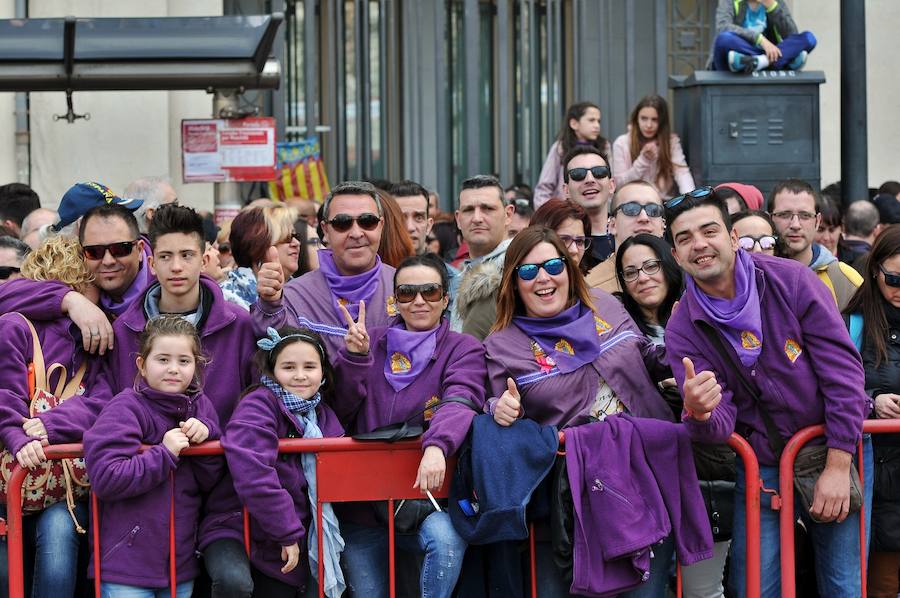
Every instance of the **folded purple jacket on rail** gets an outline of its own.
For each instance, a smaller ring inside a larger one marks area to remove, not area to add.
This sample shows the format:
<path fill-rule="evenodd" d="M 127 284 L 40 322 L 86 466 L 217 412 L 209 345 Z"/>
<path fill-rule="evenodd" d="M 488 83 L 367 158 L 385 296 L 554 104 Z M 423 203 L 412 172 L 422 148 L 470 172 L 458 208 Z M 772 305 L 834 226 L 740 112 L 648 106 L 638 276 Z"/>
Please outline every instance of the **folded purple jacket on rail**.
<path fill-rule="evenodd" d="M 611 596 L 638 586 L 649 579 L 651 548 L 673 533 L 679 563 L 689 565 L 712 557 L 713 539 L 696 475 L 689 438 L 684 426 L 656 420 L 614 414 L 603 421 L 566 429 L 566 462 L 575 512 L 573 548 L 574 553 L 572 593 L 587 596 Z"/>

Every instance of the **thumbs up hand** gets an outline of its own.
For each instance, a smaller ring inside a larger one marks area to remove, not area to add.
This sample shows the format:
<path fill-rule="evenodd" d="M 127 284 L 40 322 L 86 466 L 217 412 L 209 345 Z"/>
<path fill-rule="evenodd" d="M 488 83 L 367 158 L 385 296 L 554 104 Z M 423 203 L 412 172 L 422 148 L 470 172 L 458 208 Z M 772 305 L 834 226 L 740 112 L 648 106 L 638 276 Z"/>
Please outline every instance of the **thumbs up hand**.
<path fill-rule="evenodd" d="M 722 396 L 722 388 L 717 382 L 715 375 L 712 371 L 695 372 L 694 364 L 690 358 L 684 357 L 682 361 L 685 369 L 685 376 L 682 391 L 685 409 L 692 418 L 698 421 L 705 421 L 710 418 L 712 412 L 721 400 Z"/>
<path fill-rule="evenodd" d="M 272 245 L 267 251 L 264 262 L 259 265 L 257 276 L 257 288 L 259 297 L 264 301 L 272 303 L 281 299 L 284 282 L 284 275 L 282 267 L 279 260 L 277 249 Z"/>
<path fill-rule="evenodd" d="M 513 378 L 507 378 L 507 388 L 498 400 L 494 408 L 494 418 L 497 423 L 503 426 L 510 426 L 513 422 L 520 417 L 522 412 L 521 405 L 521 398 Z"/>

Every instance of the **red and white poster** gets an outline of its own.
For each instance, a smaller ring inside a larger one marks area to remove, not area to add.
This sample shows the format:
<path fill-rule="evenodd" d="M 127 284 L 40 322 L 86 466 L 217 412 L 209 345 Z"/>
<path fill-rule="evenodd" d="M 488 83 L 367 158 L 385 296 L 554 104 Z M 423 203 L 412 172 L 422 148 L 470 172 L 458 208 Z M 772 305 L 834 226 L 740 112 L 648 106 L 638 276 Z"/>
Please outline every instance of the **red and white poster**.
<path fill-rule="evenodd" d="M 242 119 L 194 119 L 182 121 L 182 144 L 183 178 L 185 183 L 202 182 L 271 181 L 276 175 L 275 138 L 275 119 L 271 117 L 251 117 Z"/>

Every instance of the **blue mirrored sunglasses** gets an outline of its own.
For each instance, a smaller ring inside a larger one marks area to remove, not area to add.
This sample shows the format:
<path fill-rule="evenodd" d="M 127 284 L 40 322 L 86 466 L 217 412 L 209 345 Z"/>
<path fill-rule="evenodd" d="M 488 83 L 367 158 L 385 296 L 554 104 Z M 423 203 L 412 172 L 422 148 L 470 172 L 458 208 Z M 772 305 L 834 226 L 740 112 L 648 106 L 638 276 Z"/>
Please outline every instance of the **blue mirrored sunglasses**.
<path fill-rule="evenodd" d="M 677 206 L 687 198 L 696 198 L 698 199 L 706 197 L 714 193 L 714 189 L 709 186 L 703 186 L 673 198 L 664 203 L 664 207 L 667 209 L 671 209 Z"/>
<path fill-rule="evenodd" d="M 565 268 L 565 257 L 556 257 L 539 264 L 521 264 L 515 268 L 518 275 L 521 280 L 528 281 L 533 280 L 537 276 L 540 269 L 543 268 L 550 276 L 560 275 Z"/>

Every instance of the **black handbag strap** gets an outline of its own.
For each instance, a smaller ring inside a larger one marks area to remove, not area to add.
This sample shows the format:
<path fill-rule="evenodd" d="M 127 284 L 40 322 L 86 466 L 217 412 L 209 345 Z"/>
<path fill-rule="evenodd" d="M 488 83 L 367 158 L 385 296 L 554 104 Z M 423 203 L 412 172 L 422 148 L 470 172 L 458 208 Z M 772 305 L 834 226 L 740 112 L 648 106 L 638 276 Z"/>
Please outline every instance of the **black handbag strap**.
<path fill-rule="evenodd" d="M 462 397 L 448 397 L 413 414 L 402 423 L 408 424 L 413 420 L 421 416 L 424 416 L 425 412 L 432 410 L 436 411 L 441 407 L 447 404 L 454 403 L 458 403 L 464 405 L 479 414 L 483 412 L 473 401 Z"/>
<path fill-rule="evenodd" d="M 767 440 L 776 458 L 780 460 L 782 454 L 785 447 L 785 441 L 776 426 L 768 411 L 759 399 L 759 392 L 753 384 L 747 379 L 743 365 L 737 359 L 733 349 L 725 344 L 719 331 L 707 322 L 700 320 L 698 323 L 708 339 L 722 355 L 726 357 L 734 369 L 743 388 L 754 401 L 763 420 L 766 430 Z"/>

